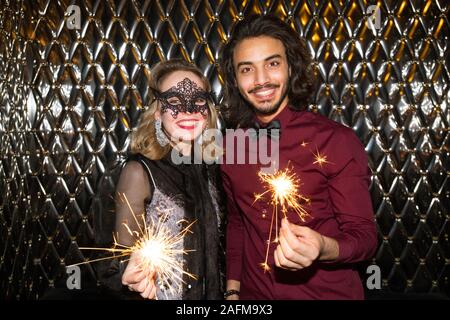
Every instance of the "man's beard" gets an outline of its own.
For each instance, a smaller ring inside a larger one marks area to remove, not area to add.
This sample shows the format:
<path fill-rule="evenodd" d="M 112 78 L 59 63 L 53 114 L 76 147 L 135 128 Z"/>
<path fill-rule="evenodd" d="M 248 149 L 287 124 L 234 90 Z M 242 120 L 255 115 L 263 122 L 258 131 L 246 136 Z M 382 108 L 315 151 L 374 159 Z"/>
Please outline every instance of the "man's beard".
<path fill-rule="evenodd" d="M 264 109 L 260 109 L 251 104 L 249 101 L 247 101 L 250 106 L 255 113 L 258 114 L 268 116 L 266 115 L 271 115 L 277 112 L 283 102 L 288 94 L 288 87 L 285 87 L 285 89 L 282 95 L 278 101 L 276 103 L 269 107 Z M 261 88 L 254 88 L 256 89 L 252 89 L 249 93 L 251 93 L 256 90 Z"/>

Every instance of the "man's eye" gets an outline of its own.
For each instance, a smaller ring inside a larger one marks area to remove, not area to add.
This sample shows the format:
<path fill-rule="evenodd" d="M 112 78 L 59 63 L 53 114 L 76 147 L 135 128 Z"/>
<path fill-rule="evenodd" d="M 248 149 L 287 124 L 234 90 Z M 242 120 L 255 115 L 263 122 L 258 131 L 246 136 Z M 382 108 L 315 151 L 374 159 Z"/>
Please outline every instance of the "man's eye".
<path fill-rule="evenodd" d="M 280 63 L 279 61 L 271 61 L 269 64 L 270 67 L 275 67 L 281 64 Z"/>
<path fill-rule="evenodd" d="M 251 68 L 247 67 L 243 67 L 245 68 L 241 68 L 240 71 L 242 73 L 247 73 L 251 71 Z"/>

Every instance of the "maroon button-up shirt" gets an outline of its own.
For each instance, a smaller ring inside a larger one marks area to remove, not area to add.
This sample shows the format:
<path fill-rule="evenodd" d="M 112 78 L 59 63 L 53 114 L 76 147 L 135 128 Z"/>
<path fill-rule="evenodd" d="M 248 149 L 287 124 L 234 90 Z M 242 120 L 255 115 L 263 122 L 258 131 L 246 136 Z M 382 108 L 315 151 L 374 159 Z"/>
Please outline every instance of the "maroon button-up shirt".
<path fill-rule="evenodd" d="M 377 245 L 376 229 L 369 191 L 370 171 L 367 164 L 367 158 L 364 148 L 352 130 L 320 115 L 307 111 L 296 111 L 287 107 L 276 117 L 281 123 L 281 134 L 279 142 L 279 170 L 288 167 L 294 172 L 300 181 L 299 193 L 310 199 L 310 203 L 304 205 L 309 215 L 303 223 L 291 209 L 287 214 L 289 222 L 309 227 L 326 236 L 334 238 L 339 243 L 339 256 L 335 261 L 327 262 L 316 261 L 310 267 L 297 271 L 290 271 L 278 268 L 274 264 L 273 252 L 277 244 L 271 243 L 267 262 L 271 268 L 271 272 L 264 272 L 260 264 L 265 261 L 267 244 L 273 208 L 267 197 L 255 202 L 255 195 L 264 192 L 265 188 L 258 176 L 261 164 L 225 164 L 221 165 L 224 186 L 228 202 L 227 248 L 227 279 L 241 281 L 240 299 L 364 299 L 364 292 L 358 273 L 352 264 L 370 258 L 374 255 Z M 317 155 L 325 158 L 325 162 L 317 162 Z M 234 152 L 225 148 L 225 153 Z M 279 214 L 279 220 L 284 216 Z"/>

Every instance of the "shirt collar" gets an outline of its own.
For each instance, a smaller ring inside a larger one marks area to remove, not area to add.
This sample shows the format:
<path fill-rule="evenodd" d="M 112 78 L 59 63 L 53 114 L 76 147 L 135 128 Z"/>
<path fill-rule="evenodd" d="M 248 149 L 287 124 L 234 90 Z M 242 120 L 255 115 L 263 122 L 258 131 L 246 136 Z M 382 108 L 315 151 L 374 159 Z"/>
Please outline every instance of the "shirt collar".
<path fill-rule="evenodd" d="M 293 109 L 289 103 L 278 115 L 271 120 L 271 121 L 276 120 L 280 121 L 281 127 L 282 129 L 286 127 L 290 122 L 294 116 L 296 112 L 297 111 Z M 269 123 L 266 123 L 262 122 L 255 114 L 254 119 L 254 121 L 258 122 L 263 128 L 265 126 Z"/>

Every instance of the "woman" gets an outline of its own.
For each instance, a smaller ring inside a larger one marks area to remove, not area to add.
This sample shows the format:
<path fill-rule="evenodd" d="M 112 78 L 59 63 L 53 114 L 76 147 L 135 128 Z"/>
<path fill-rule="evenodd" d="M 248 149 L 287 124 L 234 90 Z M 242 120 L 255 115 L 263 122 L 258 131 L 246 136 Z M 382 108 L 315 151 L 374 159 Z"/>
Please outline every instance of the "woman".
<path fill-rule="evenodd" d="M 212 142 L 200 138 L 204 130 L 216 127 L 217 114 L 210 98 L 210 85 L 199 69 L 183 60 L 172 60 L 159 63 L 152 71 L 152 89 L 155 99 L 148 110 L 144 112 L 131 140 L 131 156 L 123 168 L 117 186 L 116 194 L 125 196 L 131 207 L 132 211 L 125 201 L 116 200 L 116 230 L 119 244 L 133 245 L 136 240 L 124 227 L 124 222 L 133 230 L 140 230 L 131 213 L 144 213 L 147 223 L 158 221 L 163 213 L 169 214 L 163 223 L 175 234 L 179 233 L 185 226 L 178 221 L 196 222 L 190 228 L 191 232 L 185 235 L 182 250 L 189 250 L 188 254 L 178 256 L 185 271 L 196 276 L 197 280 L 184 276 L 184 283 L 172 293 L 166 286 L 159 284 L 156 274 L 146 274 L 139 266 L 140 258 L 139 253 L 133 254 L 125 269 L 121 278 L 122 284 L 132 291 L 138 292 L 145 299 L 220 299 L 222 295 L 222 287 L 221 256 L 223 252 L 220 243 L 221 212 L 218 205 L 216 188 L 218 175 L 215 166 L 208 166 L 204 163 L 198 164 L 179 163 L 173 160 L 181 154 L 184 160 L 193 160 L 193 146 L 210 147 Z"/>

